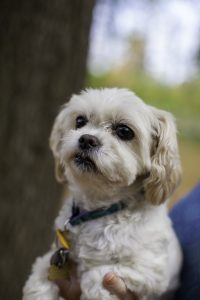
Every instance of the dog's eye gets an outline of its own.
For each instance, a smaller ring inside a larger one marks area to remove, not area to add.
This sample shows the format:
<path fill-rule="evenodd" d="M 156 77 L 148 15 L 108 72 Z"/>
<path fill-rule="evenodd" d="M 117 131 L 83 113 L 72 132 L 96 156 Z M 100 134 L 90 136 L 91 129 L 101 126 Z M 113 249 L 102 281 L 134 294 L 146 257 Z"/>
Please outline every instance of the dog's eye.
<path fill-rule="evenodd" d="M 117 125 L 115 128 L 115 132 L 120 139 L 126 141 L 133 139 L 135 135 L 132 129 L 130 129 L 127 125 L 121 124 Z"/>
<path fill-rule="evenodd" d="M 76 120 L 76 129 L 80 128 L 86 125 L 88 121 L 86 117 L 81 115 L 77 117 Z"/>

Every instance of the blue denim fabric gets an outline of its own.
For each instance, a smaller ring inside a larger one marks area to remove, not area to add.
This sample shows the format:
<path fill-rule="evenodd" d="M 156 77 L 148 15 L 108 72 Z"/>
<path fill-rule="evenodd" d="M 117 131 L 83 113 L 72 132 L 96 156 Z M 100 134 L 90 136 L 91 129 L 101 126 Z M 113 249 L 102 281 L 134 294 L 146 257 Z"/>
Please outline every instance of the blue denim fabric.
<path fill-rule="evenodd" d="M 177 292 L 174 300 L 200 300 L 200 182 L 194 189 L 179 202 L 174 206 L 170 213 L 174 228 L 179 240 L 182 247 L 184 257 L 183 266 L 181 274 L 181 286 Z"/>

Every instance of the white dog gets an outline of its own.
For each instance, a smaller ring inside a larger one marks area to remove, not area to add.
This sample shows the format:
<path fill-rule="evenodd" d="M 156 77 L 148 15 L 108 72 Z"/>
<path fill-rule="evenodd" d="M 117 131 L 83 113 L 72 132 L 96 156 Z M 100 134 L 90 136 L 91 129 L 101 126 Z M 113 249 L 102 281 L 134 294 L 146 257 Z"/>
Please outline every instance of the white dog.
<path fill-rule="evenodd" d="M 178 277 L 181 264 L 181 252 L 167 213 L 166 201 L 179 183 L 181 170 L 176 137 L 176 130 L 174 120 L 171 114 L 157 109 L 147 105 L 134 94 L 126 89 L 112 89 L 95 90 L 91 89 L 84 91 L 79 95 L 74 95 L 68 103 L 62 109 L 55 122 L 50 139 L 50 145 L 55 158 L 57 181 L 67 182 L 71 195 L 65 202 L 55 222 L 55 227 L 64 231 L 68 220 L 67 229 L 70 234 L 70 257 L 78 263 L 78 273 L 82 291 L 81 300 L 113 300 L 117 298 L 102 287 L 102 280 L 105 274 L 112 271 L 122 278 L 129 290 L 135 292 L 140 299 L 154 299 L 171 294 L 178 284 Z M 51 258 L 55 248 L 43 257 L 37 259 L 32 272 L 24 288 L 24 300 L 54 300 L 59 299 L 57 286 L 46 278 Z M 79 211 L 76 215 L 71 217 L 73 206 Z M 69 221 L 78 218 L 78 224 Z"/>

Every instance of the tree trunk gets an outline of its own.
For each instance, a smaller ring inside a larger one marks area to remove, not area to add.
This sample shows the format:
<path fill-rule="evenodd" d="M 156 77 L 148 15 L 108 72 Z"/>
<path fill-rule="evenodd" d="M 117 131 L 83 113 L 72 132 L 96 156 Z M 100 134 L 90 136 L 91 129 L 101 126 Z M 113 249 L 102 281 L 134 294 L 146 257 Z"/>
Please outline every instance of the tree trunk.
<path fill-rule="evenodd" d="M 2 0 L 0 4 L 0 151 L 0 180 L 1 190 L 0 198 L 1 204 L 0 219 L 2 224 L 0 228 L 1 244 L 0 251 L 1 283 L 0 300 L 21 299 L 21 290 L 35 257 L 45 252 L 53 239 L 53 219 L 57 213 L 60 202 L 61 189 L 54 180 L 53 162 L 48 145 L 48 139 L 53 121 L 61 104 L 68 100 L 71 94 L 78 91 L 83 87 L 86 69 L 86 62 L 89 32 L 91 23 L 94 0 L 62 0 L 58 1 L 26 0 L 15 1 L 11 0 Z"/>

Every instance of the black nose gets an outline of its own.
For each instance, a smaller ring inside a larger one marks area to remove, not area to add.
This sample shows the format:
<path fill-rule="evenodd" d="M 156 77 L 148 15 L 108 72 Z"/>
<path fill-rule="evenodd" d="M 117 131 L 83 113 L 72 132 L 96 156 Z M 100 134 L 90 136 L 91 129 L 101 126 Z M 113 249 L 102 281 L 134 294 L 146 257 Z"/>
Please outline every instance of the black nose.
<path fill-rule="evenodd" d="M 94 135 L 85 134 L 83 135 L 79 138 L 79 145 L 80 149 L 85 150 L 90 150 L 88 149 L 92 150 L 92 149 L 100 146 L 100 142 L 97 137 L 93 136 Z"/>

